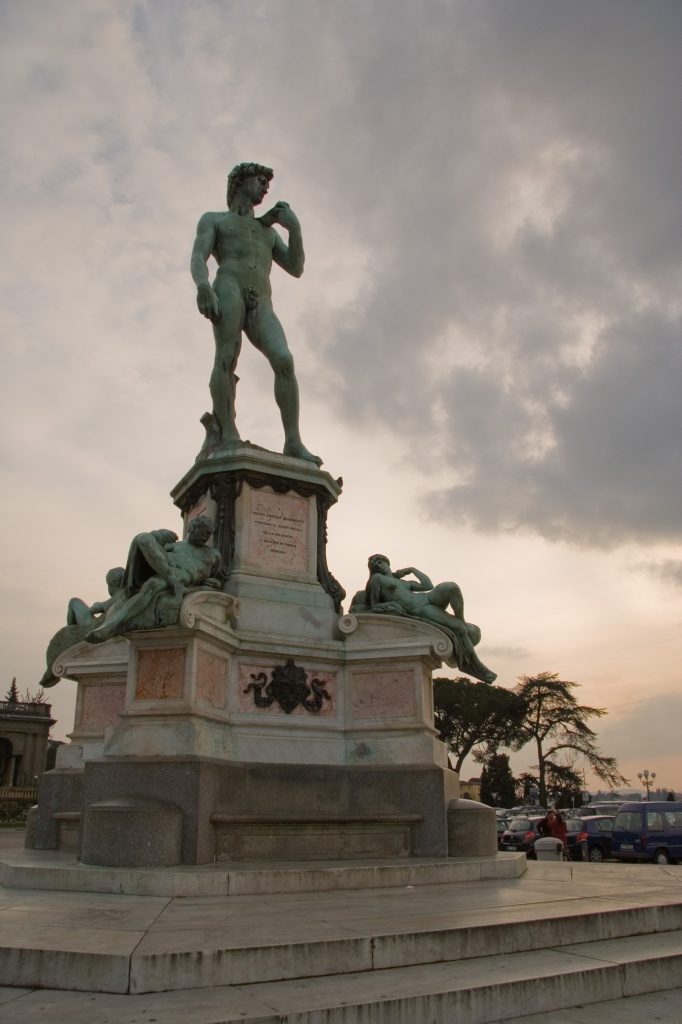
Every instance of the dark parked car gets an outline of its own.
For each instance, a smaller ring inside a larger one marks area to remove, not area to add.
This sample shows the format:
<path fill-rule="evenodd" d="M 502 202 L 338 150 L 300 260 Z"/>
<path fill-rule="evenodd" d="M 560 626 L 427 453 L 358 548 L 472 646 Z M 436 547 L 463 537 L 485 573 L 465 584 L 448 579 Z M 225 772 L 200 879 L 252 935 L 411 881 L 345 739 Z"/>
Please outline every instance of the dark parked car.
<path fill-rule="evenodd" d="M 657 864 L 664 865 L 682 860 L 682 802 L 629 802 L 622 805 L 615 817 L 612 841 L 612 853 L 618 860 L 633 861 L 652 861 Z"/>
<path fill-rule="evenodd" d="M 573 860 L 587 860 L 593 862 L 600 862 L 608 858 L 611 853 L 611 836 L 614 820 L 612 816 L 590 816 L 583 818 L 572 818 L 567 821 L 567 846 L 569 858 Z"/>
<path fill-rule="evenodd" d="M 508 828 L 511 819 L 498 817 L 496 821 L 498 850 L 502 849 L 502 840 L 504 833 Z"/>
<path fill-rule="evenodd" d="M 544 816 L 536 816 L 532 817 L 516 817 L 509 822 L 507 828 L 503 834 L 499 848 L 504 851 L 525 852 L 529 858 L 534 859 L 535 855 L 534 846 L 537 839 L 541 837 L 538 827 L 538 823 L 543 820 Z"/>

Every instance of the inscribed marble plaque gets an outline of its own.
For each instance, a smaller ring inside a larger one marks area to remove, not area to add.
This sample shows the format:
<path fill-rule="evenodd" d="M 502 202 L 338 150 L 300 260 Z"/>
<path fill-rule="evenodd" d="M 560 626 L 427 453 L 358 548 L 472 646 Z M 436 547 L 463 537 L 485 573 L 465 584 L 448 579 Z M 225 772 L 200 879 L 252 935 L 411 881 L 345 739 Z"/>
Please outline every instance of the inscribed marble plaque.
<path fill-rule="evenodd" d="M 277 700 L 265 708 L 259 708 L 254 701 L 254 690 L 249 690 L 249 685 L 257 680 L 258 675 L 264 674 L 268 684 L 272 679 L 274 665 L 240 665 L 239 670 L 237 711 L 242 712 L 256 712 L 260 714 L 287 715 Z M 300 704 L 286 717 L 305 716 L 311 718 L 336 718 L 336 694 L 337 674 L 333 672 L 322 672 L 305 668 L 309 688 L 312 680 L 317 680 L 329 695 L 330 699 L 323 698 L 322 708 L 317 712 L 310 712 Z M 267 697 L 265 685 L 260 691 L 263 698 Z M 308 699 L 314 698 L 314 693 L 310 692 Z"/>
<path fill-rule="evenodd" d="M 203 649 L 199 648 L 197 654 L 195 696 L 197 701 L 201 701 L 216 707 L 223 707 L 225 702 L 224 695 L 224 686 L 227 668 L 227 663 L 226 659 Z"/>
<path fill-rule="evenodd" d="M 140 649 L 137 653 L 137 681 L 135 698 L 140 700 L 179 699 L 183 698 L 185 666 L 185 647 L 163 649 L 159 648 Z"/>
<path fill-rule="evenodd" d="M 127 687 L 123 684 L 99 685 L 85 684 L 83 688 L 80 723 L 82 726 L 99 727 L 104 727 L 118 723 L 120 713 L 124 706 Z"/>
<path fill-rule="evenodd" d="M 250 517 L 249 521 L 248 562 L 273 569 L 288 569 L 304 572 L 308 570 L 308 524 L 309 506 L 307 500 L 290 494 L 276 494 L 260 490 L 252 489 L 250 493 Z"/>
<path fill-rule="evenodd" d="M 400 670 L 396 671 L 356 672 L 352 673 L 352 717 L 356 719 L 413 717 L 415 713 L 414 690 L 414 676 L 412 670 Z"/>

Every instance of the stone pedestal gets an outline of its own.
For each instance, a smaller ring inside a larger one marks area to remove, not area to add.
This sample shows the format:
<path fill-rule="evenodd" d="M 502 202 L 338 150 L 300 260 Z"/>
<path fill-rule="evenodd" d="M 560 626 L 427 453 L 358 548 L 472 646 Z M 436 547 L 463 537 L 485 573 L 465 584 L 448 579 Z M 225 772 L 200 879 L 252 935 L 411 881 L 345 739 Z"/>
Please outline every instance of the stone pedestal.
<path fill-rule="evenodd" d="M 342 483 L 308 462 L 248 446 L 238 446 L 228 454 L 196 463 L 171 492 L 175 504 L 182 510 L 185 526 L 198 514 L 208 514 L 217 524 L 212 544 L 220 549 L 225 592 L 240 599 L 240 635 L 246 639 L 250 633 L 284 640 L 324 641 L 338 637 L 335 626 L 345 592 L 329 571 L 326 560 L 327 512 L 340 496 Z"/>
<path fill-rule="evenodd" d="M 187 522 L 205 512 L 217 523 L 213 543 L 222 553 L 223 593 L 199 590 L 184 597 L 177 626 L 134 632 L 94 649 L 83 642 L 61 656 L 60 674 L 78 679 L 79 693 L 75 727 L 55 773 L 48 773 L 35 827 L 36 845 L 57 845 L 53 813 L 81 811 L 88 852 L 116 844 L 107 863 L 142 865 L 135 842 L 117 841 L 109 820 L 133 821 L 140 801 L 170 801 L 179 812 L 179 856 L 185 865 L 221 859 L 304 859 L 324 857 L 447 856 L 447 803 L 458 795 L 458 777 L 450 768 L 433 724 L 432 671 L 452 656 L 451 642 L 438 628 L 417 619 L 369 614 L 343 616 L 339 603 L 344 593 L 326 566 L 326 515 L 342 486 L 311 464 L 244 446 L 226 455 L 197 463 L 172 493 Z M 80 799 L 74 804 L 73 774 L 80 775 Z"/>

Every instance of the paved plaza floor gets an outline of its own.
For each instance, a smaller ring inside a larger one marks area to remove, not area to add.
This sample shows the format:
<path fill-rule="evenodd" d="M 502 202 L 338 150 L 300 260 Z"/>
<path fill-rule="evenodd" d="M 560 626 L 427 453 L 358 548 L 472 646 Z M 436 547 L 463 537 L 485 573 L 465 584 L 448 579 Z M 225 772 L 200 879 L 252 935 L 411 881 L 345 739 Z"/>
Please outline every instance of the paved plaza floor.
<path fill-rule="evenodd" d="M 551 922 L 613 908 L 636 909 L 682 903 L 682 866 L 529 863 L 527 873 L 520 878 L 474 882 L 336 891 L 179 898 L 7 888 L 0 887 L 0 946 L 18 954 L 25 949 L 70 951 L 81 989 L 87 987 L 88 955 L 105 959 L 113 979 L 117 971 L 128 972 L 134 956 L 182 973 L 183 956 L 207 950 L 234 951 L 309 944 L 311 949 L 346 939 L 338 948 L 351 950 L 353 943 L 411 933 L 545 920 Z M 77 991 L 7 987 L 0 988 L 0 1020 L 5 1024 L 143 1024 L 219 1024 L 240 1019 L 271 1021 L 295 1009 L 302 986 L 311 991 L 321 978 L 250 984 L 247 976 L 240 983 L 127 994 L 111 991 Z M 682 976 L 677 989 L 523 1017 L 523 1006 L 510 1006 L 514 1024 L 624 1024 L 634 1020 L 682 1024 Z M 21 846 L 21 833 L 0 832 L 0 852 Z M 343 998 L 343 966 L 337 978 Z"/>

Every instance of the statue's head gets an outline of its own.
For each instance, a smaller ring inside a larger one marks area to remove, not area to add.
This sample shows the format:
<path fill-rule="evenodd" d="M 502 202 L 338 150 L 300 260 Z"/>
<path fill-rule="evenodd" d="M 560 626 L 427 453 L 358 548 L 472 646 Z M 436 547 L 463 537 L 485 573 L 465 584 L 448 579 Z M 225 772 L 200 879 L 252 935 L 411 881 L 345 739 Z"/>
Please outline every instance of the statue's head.
<path fill-rule="evenodd" d="M 192 519 L 188 526 L 188 539 L 190 543 L 196 546 L 201 546 L 207 543 L 214 529 L 213 521 L 207 516 L 203 515 L 199 515 Z"/>
<path fill-rule="evenodd" d="M 378 572 L 389 574 L 391 572 L 389 559 L 385 555 L 379 554 L 373 554 L 368 560 L 368 566 L 370 574 L 371 575 Z"/>
<path fill-rule="evenodd" d="M 249 178 L 264 179 L 266 184 L 272 180 L 274 173 L 272 169 L 260 164 L 245 162 L 235 166 L 229 174 L 227 180 L 227 205 L 230 207 L 240 186 Z M 263 195 L 254 202 L 255 206 L 262 201 Z"/>
<path fill-rule="evenodd" d="M 125 569 L 122 567 L 115 567 L 108 571 L 105 578 L 109 594 L 111 596 L 122 587 L 125 576 Z"/>

